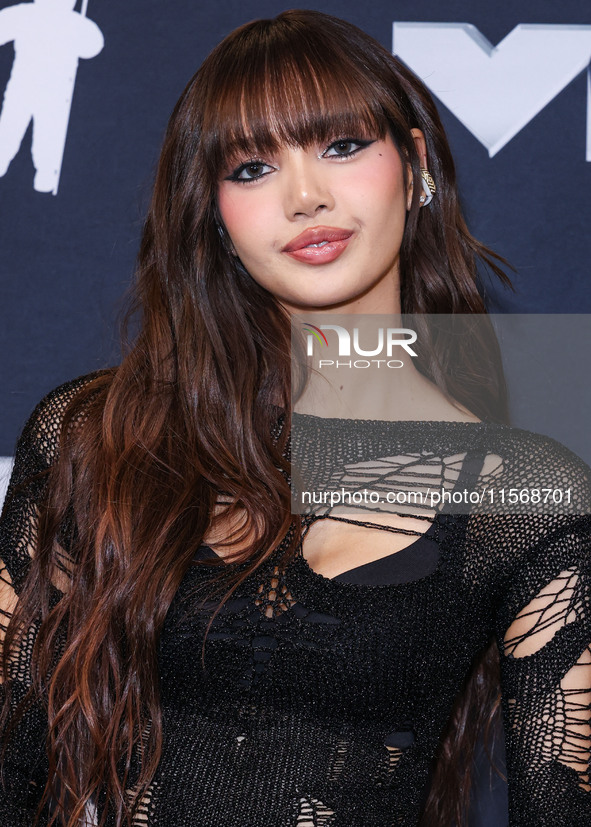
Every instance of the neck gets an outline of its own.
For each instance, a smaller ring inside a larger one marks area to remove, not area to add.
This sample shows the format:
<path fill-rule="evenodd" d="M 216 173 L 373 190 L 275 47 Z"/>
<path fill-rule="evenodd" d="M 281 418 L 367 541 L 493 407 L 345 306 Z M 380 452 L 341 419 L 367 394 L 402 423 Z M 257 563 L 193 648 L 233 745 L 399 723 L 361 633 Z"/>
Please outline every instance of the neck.
<path fill-rule="evenodd" d="M 309 366 L 312 370 L 305 391 L 296 406 L 297 412 L 329 417 L 367 419 L 411 419 L 422 418 L 416 414 L 425 411 L 421 400 L 430 384 L 414 366 L 413 332 L 404 330 L 400 314 L 368 314 L 358 315 L 350 312 L 346 314 L 315 313 L 293 318 L 294 334 L 304 331 Z"/>
<path fill-rule="evenodd" d="M 401 315 L 311 313 L 292 317 L 293 335 L 303 339 L 309 378 L 304 392 L 295 405 L 296 412 L 327 418 L 391 421 L 477 421 L 477 417 L 449 397 L 416 368 L 416 332 L 405 328 Z"/>

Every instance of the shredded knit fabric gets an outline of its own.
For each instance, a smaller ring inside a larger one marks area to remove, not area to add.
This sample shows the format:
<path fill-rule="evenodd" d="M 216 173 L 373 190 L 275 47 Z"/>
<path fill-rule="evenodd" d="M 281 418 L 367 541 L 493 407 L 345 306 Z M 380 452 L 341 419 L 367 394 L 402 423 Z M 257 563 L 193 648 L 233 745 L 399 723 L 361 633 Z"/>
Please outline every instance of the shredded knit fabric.
<path fill-rule="evenodd" d="M 330 579 L 313 570 L 304 555 L 306 540 L 288 560 L 281 546 L 245 580 L 215 619 L 206 640 L 204 668 L 200 655 L 205 629 L 217 602 L 206 595 L 214 569 L 203 546 L 178 590 L 162 631 L 159 654 L 164 745 L 157 773 L 138 811 L 136 827 L 416 827 L 438 739 L 473 658 L 494 635 L 500 648 L 511 827 L 589 827 L 591 823 L 591 471 L 579 458 L 551 439 L 487 422 L 350 422 L 298 417 L 298 473 L 310 488 L 358 487 L 360 472 L 368 488 L 439 483 L 454 491 L 463 486 L 530 489 L 569 489 L 570 505 L 550 513 L 537 503 L 523 503 L 511 513 L 476 506 L 465 513 L 413 509 L 425 521 L 425 531 L 401 529 L 408 537 L 407 559 L 425 549 L 423 566 L 416 559 L 382 583 L 374 563 L 364 567 L 364 579 L 350 582 L 346 572 Z M 4 627 L 21 591 L 35 545 L 38 505 L 44 493 L 44 472 L 55 459 L 63 412 L 85 378 L 57 389 L 39 404 L 21 435 L 0 529 L 1 571 L 13 603 L 4 601 Z M 0 826 L 30 826 L 47 776 L 45 712 L 40 700 L 21 721 L 4 761 L 4 784 L 0 791 Z M 38 628 L 32 627 L 13 656 L 10 680 L 15 705 L 30 686 L 30 657 Z M 305 520 L 351 518 L 351 514 L 318 507 Z"/>

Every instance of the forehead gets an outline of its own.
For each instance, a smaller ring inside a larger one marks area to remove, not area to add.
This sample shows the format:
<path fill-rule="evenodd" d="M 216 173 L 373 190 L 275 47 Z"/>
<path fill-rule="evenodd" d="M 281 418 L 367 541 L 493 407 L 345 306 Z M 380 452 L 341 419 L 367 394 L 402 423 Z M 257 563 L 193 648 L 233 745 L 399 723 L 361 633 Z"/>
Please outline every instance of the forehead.
<path fill-rule="evenodd" d="M 231 163 L 246 156 L 276 154 L 287 151 L 315 149 L 322 148 L 339 139 L 380 139 L 386 136 L 380 126 L 367 123 L 359 119 L 351 118 L 326 118 L 321 122 L 316 122 L 311 128 L 307 123 L 299 130 L 276 129 L 270 123 L 267 128 L 252 132 L 246 124 L 242 131 L 238 131 L 226 142 L 223 155 L 226 162 Z"/>
<path fill-rule="evenodd" d="M 284 149 L 307 149 L 313 146 L 321 146 L 340 138 L 384 138 L 388 133 L 387 124 L 365 114 L 350 111 L 340 112 L 328 112 L 324 109 L 308 111 L 302 109 L 291 112 L 284 109 L 266 113 L 256 112 L 257 116 L 229 119 L 214 132 L 217 138 L 212 149 L 215 155 L 213 165 L 218 167 L 230 165 L 248 155 L 276 153 Z"/>
<path fill-rule="evenodd" d="M 326 66 L 321 72 L 319 67 L 300 57 L 298 62 L 288 55 L 277 65 L 251 65 L 231 83 L 227 73 L 221 83 L 211 84 L 217 90 L 204 107 L 202 137 L 204 152 L 209 164 L 217 170 L 245 154 L 275 151 L 281 146 L 305 148 L 313 144 L 320 144 L 340 136 L 357 137 L 383 137 L 388 131 L 388 122 L 382 103 L 365 76 L 348 77 L 342 66 L 333 73 Z"/>

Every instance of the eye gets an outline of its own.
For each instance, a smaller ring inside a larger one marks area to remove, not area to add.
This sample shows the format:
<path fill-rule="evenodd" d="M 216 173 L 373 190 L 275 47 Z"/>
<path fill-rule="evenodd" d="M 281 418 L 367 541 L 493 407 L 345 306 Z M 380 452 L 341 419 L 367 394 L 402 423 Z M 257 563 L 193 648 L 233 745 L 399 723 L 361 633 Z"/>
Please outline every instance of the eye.
<path fill-rule="evenodd" d="M 374 142 L 373 140 L 368 140 L 348 138 L 343 138 L 331 143 L 322 154 L 322 157 L 338 157 L 343 158 L 350 157 Z"/>
<path fill-rule="evenodd" d="M 235 181 L 245 183 L 257 180 L 265 176 L 274 170 L 274 168 L 260 160 L 252 160 L 238 166 L 225 180 Z"/>

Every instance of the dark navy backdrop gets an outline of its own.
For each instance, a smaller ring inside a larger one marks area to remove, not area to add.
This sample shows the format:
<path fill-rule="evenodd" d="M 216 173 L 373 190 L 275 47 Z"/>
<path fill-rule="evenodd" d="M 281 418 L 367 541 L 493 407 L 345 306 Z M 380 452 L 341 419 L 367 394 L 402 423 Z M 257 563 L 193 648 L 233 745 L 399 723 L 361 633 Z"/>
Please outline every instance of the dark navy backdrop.
<path fill-rule="evenodd" d="M 273 16 L 290 4 L 250 0 L 200 4 L 178 0 L 128 0 L 117 4 L 88 0 L 87 16 L 98 24 L 104 36 L 104 47 L 98 56 L 79 62 L 58 195 L 34 192 L 29 130 L 18 154 L 0 183 L 1 273 L 0 455 L 10 455 L 25 417 L 42 394 L 60 382 L 117 360 L 113 323 L 121 295 L 130 280 L 152 174 L 167 117 L 182 88 L 209 50 L 232 28 L 254 17 Z M 493 158 L 453 114 L 440 106 L 455 154 L 466 215 L 475 234 L 502 254 L 517 268 L 516 294 L 491 292 L 491 309 L 515 312 L 587 312 L 591 310 L 589 214 L 590 164 L 585 161 L 586 109 L 586 73 L 582 72 Z M 393 21 L 470 22 L 495 45 L 520 23 L 591 24 L 591 8 L 586 0 L 519 0 L 510 4 L 492 4 L 479 0 L 378 0 L 371 4 L 343 0 L 308 5 L 349 19 L 391 49 Z M 13 45 L 0 47 L 0 94 L 8 81 L 13 59 Z M 0 0 L 0 9 L 13 5 Z"/>
<path fill-rule="evenodd" d="M 203 3 L 174 0 L 127 0 L 115 3 L 79 0 L 78 8 L 99 26 L 105 46 L 96 56 L 81 60 L 78 69 L 57 195 L 34 191 L 30 126 L 17 156 L 0 182 L 1 301 L 0 306 L 0 456 L 11 456 L 17 435 L 28 413 L 44 393 L 59 383 L 118 360 L 114 322 L 119 303 L 132 274 L 142 220 L 165 123 L 182 88 L 211 48 L 230 30 L 253 17 L 273 16 L 291 5 L 263 0 L 225 0 Z M 494 311 L 529 313 L 591 313 L 589 203 L 591 163 L 585 160 L 587 74 L 583 71 L 493 158 L 452 113 L 440 107 L 457 161 L 461 194 L 472 231 L 517 267 L 515 295 L 490 287 L 489 304 Z M 520 23 L 591 25 L 589 0 L 519 0 L 502 4 L 476 0 L 376 0 L 371 4 L 348 0 L 306 5 L 349 19 L 391 49 L 393 21 L 473 23 L 494 46 Z M 4 92 L 13 65 L 14 47 L 9 41 L 0 48 L 0 95 Z M 37 92 L 51 94 L 51 76 L 28 79 Z M 486 823 L 499 826 L 504 821 L 501 789 L 499 815 L 490 810 Z M 0 17 L 0 43 L 9 39 Z M 14 5 L 0 0 L 0 10 Z"/>

